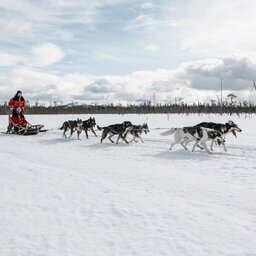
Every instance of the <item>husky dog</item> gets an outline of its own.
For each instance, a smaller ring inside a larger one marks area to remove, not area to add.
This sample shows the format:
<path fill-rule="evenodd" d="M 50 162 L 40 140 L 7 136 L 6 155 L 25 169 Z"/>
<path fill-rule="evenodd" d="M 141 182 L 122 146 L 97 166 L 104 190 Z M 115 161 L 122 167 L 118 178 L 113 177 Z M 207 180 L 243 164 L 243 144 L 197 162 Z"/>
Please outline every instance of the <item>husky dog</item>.
<path fill-rule="evenodd" d="M 130 142 L 134 141 L 135 142 L 139 142 L 135 139 L 137 138 L 140 139 L 143 144 L 144 142 L 140 135 L 144 132 L 146 135 L 149 131 L 148 125 L 149 124 L 145 123 L 142 125 L 131 125 L 133 126 L 129 128 L 124 135 L 125 139 L 129 133 L 133 136 L 133 138 Z"/>
<path fill-rule="evenodd" d="M 76 130 L 77 132 L 77 137 L 79 141 L 80 137 L 79 137 L 82 131 L 83 120 L 82 122 L 82 120 L 78 118 L 77 120 L 69 120 L 64 122 L 61 128 L 58 129 L 63 130 L 64 130 L 63 133 L 62 137 L 63 137 L 67 138 L 66 133 L 70 128 L 70 137 L 69 137 L 70 139 L 72 135 Z"/>
<path fill-rule="evenodd" d="M 99 130 L 103 130 L 102 134 L 101 143 L 102 143 L 104 139 L 108 136 L 108 139 L 113 143 L 115 142 L 111 139 L 114 135 L 118 135 L 118 137 L 116 143 L 116 145 L 121 137 L 128 145 L 128 142 L 124 136 L 124 134 L 131 126 L 132 128 L 132 123 L 129 121 L 124 121 L 124 122 L 120 124 L 116 124 L 105 127 L 101 127 L 97 126 L 97 127 Z"/>
<path fill-rule="evenodd" d="M 232 121 L 230 119 L 227 123 L 223 124 L 219 123 L 207 122 L 203 122 L 196 125 L 196 126 L 200 127 L 204 127 L 207 128 L 212 129 L 219 132 L 223 135 L 225 136 L 226 134 L 231 133 L 237 138 L 236 133 L 237 132 L 242 132 L 242 130 L 238 127 L 239 126 Z M 212 140 L 210 149 L 213 150 L 213 148 L 214 140 Z M 227 151 L 225 144 L 223 144 L 225 152 L 226 151 Z"/>
<path fill-rule="evenodd" d="M 205 128 L 194 126 L 190 127 L 176 128 L 171 128 L 171 129 L 163 133 L 161 133 L 162 136 L 166 136 L 174 134 L 174 140 L 170 146 L 170 150 L 172 150 L 173 146 L 176 144 L 181 144 L 186 151 L 187 149 L 186 145 L 190 142 L 195 140 L 195 143 L 192 149 L 192 153 L 194 151 L 196 146 L 197 146 L 200 142 L 203 147 L 207 153 L 210 153 L 206 145 L 206 141 L 209 140 L 214 140 L 218 142 L 220 144 L 224 144 L 225 142 L 220 132 Z"/>
<path fill-rule="evenodd" d="M 97 138 L 97 135 L 94 130 L 95 125 L 96 127 L 96 122 L 94 116 L 92 119 L 91 117 L 87 120 L 83 121 L 82 129 L 84 130 L 87 138 L 88 140 L 88 130 L 91 131 Z"/>
<path fill-rule="evenodd" d="M 207 152 L 210 153 L 205 143 L 207 140 L 211 140 L 212 142 L 216 142 L 216 144 L 221 145 L 223 145 L 225 151 L 227 151 L 225 143 L 225 138 L 223 136 L 219 131 L 213 130 L 207 128 L 201 127 L 201 129 L 206 130 L 208 139 L 202 141 L 202 139 L 197 139 L 194 145 L 193 144 L 192 152 L 194 152 L 196 146 L 200 143 Z"/>

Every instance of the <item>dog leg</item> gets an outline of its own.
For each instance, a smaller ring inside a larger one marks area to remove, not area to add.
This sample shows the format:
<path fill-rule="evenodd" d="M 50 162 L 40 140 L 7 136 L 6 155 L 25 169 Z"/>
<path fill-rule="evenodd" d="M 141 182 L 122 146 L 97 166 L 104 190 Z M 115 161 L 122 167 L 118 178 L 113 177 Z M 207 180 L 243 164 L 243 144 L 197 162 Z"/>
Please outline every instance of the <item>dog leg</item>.
<path fill-rule="evenodd" d="M 189 140 L 189 139 L 185 137 L 181 142 L 181 145 L 186 149 L 184 150 L 188 150 L 187 146 L 189 142 L 191 142 L 191 140 Z"/>
<path fill-rule="evenodd" d="M 136 138 L 135 134 L 131 134 L 133 135 L 133 138 L 130 142 L 134 141 L 135 143 L 139 142 L 136 140 Z"/>
<path fill-rule="evenodd" d="M 95 137 L 99 137 L 98 136 L 94 130 L 92 128 L 91 131 L 95 136 Z"/>
<path fill-rule="evenodd" d="M 138 135 L 138 137 L 141 141 L 143 144 L 144 142 L 141 136 Z"/>
<path fill-rule="evenodd" d="M 88 133 L 86 127 L 84 131 L 85 131 L 86 138 L 88 139 Z"/>
<path fill-rule="evenodd" d="M 120 134 L 120 137 L 128 144 L 130 143 L 124 138 L 122 134 Z"/>
<path fill-rule="evenodd" d="M 196 146 L 202 150 L 205 149 L 200 145 L 199 144 Z"/>
<path fill-rule="evenodd" d="M 118 135 L 118 137 L 116 141 L 116 143 L 117 145 L 120 139 L 120 135 Z"/>
<path fill-rule="evenodd" d="M 194 151 L 196 146 L 198 145 L 199 141 L 197 140 L 194 144 L 192 150 L 193 153 Z"/>
<path fill-rule="evenodd" d="M 108 137 L 108 139 L 112 142 L 110 143 L 114 143 L 114 142 L 111 138 L 115 135 L 113 134 Z"/>
<path fill-rule="evenodd" d="M 117 145 L 119 140 L 121 137 L 128 145 L 129 143 L 124 137 L 121 133 L 120 135 L 119 133 L 118 138 L 116 142 Z"/>
<path fill-rule="evenodd" d="M 225 142 L 223 142 L 223 147 L 225 152 L 227 152 L 227 150 Z"/>
<path fill-rule="evenodd" d="M 210 148 L 212 152 L 213 150 L 214 140 L 211 141 L 211 145 Z"/>
<path fill-rule="evenodd" d="M 181 146 L 186 150 L 188 150 L 187 147 L 182 143 L 184 142 L 180 142 Z"/>
<path fill-rule="evenodd" d="M 74 131 L 71 127 L 70 133 L 70 137 L 68 138 L 71 138 L 74 132 Z"/>
<path fill-rule="evenodd" d="M 211 153 L 208 148 L 207 149 L 206 142 L 204 141 L 200 143 L 203 145 L 203 146 L 205 150 L 208 154 L 212 154 Z"/>
<path fill-rule="evenodd" d="M 124 138 L 126 138 L 128 134 L 128 132 L 127 130 L 124 134 Z"/>
<path fill-rule="evenodd" d="M 117 145 L 118 143 L 118 142 L 120 139 L 120 133 L 117 137 L 116 142 Z"/>
<path fill-rule="evenodd" d="M 133 136 L 132 140 L 131 139 L 130 144 L 132 141 L 136 142 L 135 140 L 135 136 L 136 135 L 132 134 Z"/>
<path fill-rule="evenodd" d="M 108 131 L 107 130 L 103 130 L 102 135 L 101 142 L 101 144 L 106 137 L 107 137 L 108 133 Z"/>
<path fill-rule="evenodd" d="M 169 150 L 172 150 L 173 146 L 178 143 L 172 142 L 170 146 Z"/>
<path fill-rule="evenodd" d="M 63 133 L 62 137 L 63 137 L 67 138 L 66 133 L 67 132 L 69 128 L 67 127 L 65 127 Z"/>
<path fill-rule="evenodd" d="M 186 148 L 189 142 L 189 140 L 186 140 L 184 145 Z"/>

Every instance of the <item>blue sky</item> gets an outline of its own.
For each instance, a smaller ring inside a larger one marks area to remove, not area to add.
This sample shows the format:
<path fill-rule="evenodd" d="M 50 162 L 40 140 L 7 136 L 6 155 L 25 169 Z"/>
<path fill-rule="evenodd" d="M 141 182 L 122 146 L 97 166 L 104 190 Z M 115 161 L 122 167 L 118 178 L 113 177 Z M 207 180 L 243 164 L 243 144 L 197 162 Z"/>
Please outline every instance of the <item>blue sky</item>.
<path fill-rule="evenodd" d="M 71 1 L 67 0 L 46 1 L 12 0 L 0 0 L 0 98 L 2 103 L 18 89 L 23 90 L 32 101 L 38 98 L 45 102 L 54 100 L 67 102 L 73 100 L 85 102 L 119 102 L 136 101 L 141 98 L 150 99 L 154 93 L 159 101 L 174 101 L 178 96 L 189 102 L 218 100 L 220 78 L 222 77 L 226 95 L 231 91 L 239 95 L 239 100 L 255 100 L 255 94 L 251 91 L 252 81 L 256 75 L 256 36 L 254 32 L 256 25 L 256 5 L 253 0 L 215 1 L 195 0 L 165 0 L 153 1 L 96 0 L 92 1 L 84 0 Z"/>

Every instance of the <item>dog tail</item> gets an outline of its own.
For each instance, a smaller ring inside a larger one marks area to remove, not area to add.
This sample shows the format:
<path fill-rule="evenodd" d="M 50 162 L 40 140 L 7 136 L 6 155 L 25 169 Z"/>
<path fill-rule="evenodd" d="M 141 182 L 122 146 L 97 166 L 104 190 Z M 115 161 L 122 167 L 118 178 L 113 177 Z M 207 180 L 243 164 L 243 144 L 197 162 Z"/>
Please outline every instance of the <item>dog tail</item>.
<path fill-rule="evenodd" d="M 168 130 L 168 131 L 160 133 L 160 135 L 165 136 L 171 135 L 175 133 L 173 132 L 175 132 L 177 128 L 172 128 Z"/>
<path fill-rule="evenodd" d="M 66 123 L 63 123 L 62 127 L 58 128 L 58 130 L 63 130 L 64 128 L 64 124 Z"/>
<path fill-rule="evenodd" d="M 101 127 L 97 125 L 97 129 L 100 131 L 101 131 L 106 127 Z"/>
<path fill-rule="evenodd" d="M 65 129 L 65 126 L 68 126 L 68 121 L 65 121 L 62 125 L 62 127 L 58 128 L 58 130 L 62 130 Z"/>

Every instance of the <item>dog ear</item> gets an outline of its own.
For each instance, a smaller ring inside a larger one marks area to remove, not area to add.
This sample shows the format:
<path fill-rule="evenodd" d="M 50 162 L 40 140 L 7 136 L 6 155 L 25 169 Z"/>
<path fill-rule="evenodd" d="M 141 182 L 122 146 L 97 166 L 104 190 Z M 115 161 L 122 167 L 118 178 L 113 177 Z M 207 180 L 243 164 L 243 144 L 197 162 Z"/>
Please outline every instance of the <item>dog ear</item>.
<path fill-rule="evenodd" d="M 231 120 L 230 120 L 227 122 L 231 125 L 233 125 L 235 123 Z"/>

